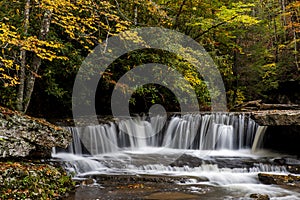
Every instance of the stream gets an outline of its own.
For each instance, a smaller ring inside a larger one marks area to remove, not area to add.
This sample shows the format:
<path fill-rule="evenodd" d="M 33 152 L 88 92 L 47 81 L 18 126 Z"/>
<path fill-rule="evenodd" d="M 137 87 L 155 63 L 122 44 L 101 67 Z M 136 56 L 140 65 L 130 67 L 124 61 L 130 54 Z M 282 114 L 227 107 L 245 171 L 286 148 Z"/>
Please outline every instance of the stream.
<path fill-rule="evenodd" d="M 62 162 L 63 167 L 81 184 L 68 199 L 212 199 L 254 199 L 260 195 L 260 200 L 267 196 L 271 199 L 300 199 L 299 187 L 288 186 L 266 185 L 261 183 L 258 178 L 258 173 L 283 174 L 292 174 L 291 166 L 300 166 L 300 161 L 295 156 L 285 155 L 263 149 L 261 142 L 265 129 L 260 127 L 252 120 L 244 115 L 218 114 L 188 114 L 183 116 L 174 116 L 166 122 L 160 116 L 145 118 L 123 119 L 116 122 L 93 126 L 69 127 L 73 134 L 73 143 L 67 151 L 57 149 L 52 152 L 53 159 Z"/>

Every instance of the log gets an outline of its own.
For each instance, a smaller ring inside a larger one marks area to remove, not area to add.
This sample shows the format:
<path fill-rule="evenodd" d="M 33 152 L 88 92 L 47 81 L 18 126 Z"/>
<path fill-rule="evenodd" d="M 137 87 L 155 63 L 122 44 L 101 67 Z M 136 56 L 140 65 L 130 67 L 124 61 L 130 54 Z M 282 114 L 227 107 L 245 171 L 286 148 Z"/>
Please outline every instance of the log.
<path fill-rule="evenodd" d="M 262 103 L 260 106 L 260 110 L 298 110 L 300 109 L 300 105 L 298 104 L 266 104 Z"/>

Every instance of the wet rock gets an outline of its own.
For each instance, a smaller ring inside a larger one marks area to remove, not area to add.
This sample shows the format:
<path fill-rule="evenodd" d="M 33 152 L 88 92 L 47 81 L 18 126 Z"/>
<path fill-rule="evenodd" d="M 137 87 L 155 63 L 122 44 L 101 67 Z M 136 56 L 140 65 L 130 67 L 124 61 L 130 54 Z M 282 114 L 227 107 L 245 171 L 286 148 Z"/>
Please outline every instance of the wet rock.
<path fill-rule="evenodd" d="M 195 199 L 200 198 L 197 195 L 187 194 L 180 192 L 156 192 L 158 193 L 154 193 L 148 196 L 145 196 L 144 199 L 158 200 L 165 199 L 181 200 L 184 199 Z"/>
<path fill-rule="evenodd" d="M 198 181 L 196 182 L 207 181 L 209 180 L 205 177 L 201 177 L 183 176 L 178 176 L 150 175 L 109 175 L 103 174 L 101 175 L 97 175 L 94 177 L 92 177 L 98 181 L 96 182 L 111 181 L 116 181 L 120 183 L 127 183 L 136 182 L 134 183 L 141 182 L 145 182 L 164 183 L 173 183 L 178 182 L 183 183 L 191 179 Z"/>
<path fill-rule="evenodd" d="M 196 186 L 199 192 L 191 191 L 191 185 L 184 185 L 186 184 L 179 185 L 172 183 L 141 182 L 136 182 L 124 183 L 116 181 L 108 181 L 100 184 L 100 186 L 81 186 L 76 188 L 76 192 L 77 193 L 64 200 L 84 200 L 88 199 L 111 200 L 120 199 L 124 200 L 131 199 L 182 199 L 180 200 L 191 199 L 195 200 L 198 199 L 220 199 L 220 195 L 223 196 L 229 194 L 227 190 L 225 190 L 220 187 L 204 186 L 206 185 Z"/>
<path fill-rule="evenodd" d="M 298 187 L 300 187 L 300 176 L 290 174 L 288 175 L 275 174 L 259 173 L 258 176 L 259 179 L 262 183 L 267 184 L 285 185 L 293 186 Z"/>
<path fill-rule="evenodd" d="M 30 117 L 26 115 L 1 107 L 0 108 L 0 158 L 19 157 L 27 157 L 42 158 L 49 157 L 51 152 L 51 147 L 59 147 L 66 148 L 71 141 L 71 133 L 64 129 L 53 125 L 49 123 L 44 120 Z"/>
<path fill-rule="evenodd" d="M 90 178 L 83 180 L 81 183 L 81 185 L 91 185 L 95 183 L 95 180 L 91 178 Z"/>
<path fill-rule="evenodd" d="M 299 174 L 300 174 L 300 165 L 288 165 L 286 168 L 290 173 Z"/>
<path fill-rule="evenodd" d="M 250 198 L 252 198 L 256 200 L 269 200 L 270 199 L 268 195 L 264 194 L 252 194 L 251 193 Z"/>
<path fill-rule="evenodd" d="M 230 158 L 221 158 L 215 157 L 217 158 L 213 161 L 210 161 L 214 164 L 217 164 L 219 168 L 232 168 L 230 169 L 237 168 L 250 168 L 255 166 L 257 162 L 255 159 L 244 157 L 246 158 L 241 157 L 235 160 L 234 157 Z M 263 160 L 259 161 L 262 162 L 263 162 Z M 233 162 L 233 158 L 234 160 Z"/>
<path fill-rule="evenodd" d="M 272 161 L 274 162 L 272 163 L 281 165 L 285 166 L 288 172 L 296 174 L 300 174 L 300 160 L 292 158 L 277 158 Z"/>
<path fill-rule="evenodd" d="M 181 167 L 186 166 L 193 167 L 197 167 L 201 166 L 201 165 L 203 162 L 203 160 L 199 158 L 189 155 L 185 154 L 184 154 L 177 159 L 177 160 L 170 164 L 170 166 L 175 167 L 173 166 Z"/>

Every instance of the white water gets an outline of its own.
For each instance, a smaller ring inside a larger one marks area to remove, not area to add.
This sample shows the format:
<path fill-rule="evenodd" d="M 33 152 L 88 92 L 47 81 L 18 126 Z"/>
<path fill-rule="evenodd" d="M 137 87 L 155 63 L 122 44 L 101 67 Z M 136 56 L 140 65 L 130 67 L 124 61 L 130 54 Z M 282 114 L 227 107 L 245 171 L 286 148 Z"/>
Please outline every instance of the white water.
<path fill-rule="evenodd" d="M 257 130 L 253 143 L 252 148 L 252 152 L 258 151 L 257 150 L 262 148 L 263 142 L 263 138 L 267 128 L 267 126 L 259 126 L 257 129 Z"/>
<path fill-rule="evenodd" d="M 115 152 L 123 148 L 138 149 L 148 147 L 161 147 L 179 149 L 194 149 L 205 150 L 228 149 L 236 149 L 249 148 L 253 141 L 255 132 L 257 125 L 250 119 L 244 115 L 237 115 L 220 113 L 218 114 L 207 114 L 203 115 L 197 114 L 188 114 L 181 117 L 172 117 L 167 125 L 164 124 L 164 120 L 161 120 L 161 116 L 152 117 L 149 121 L 141 118 L 128 119 L 122 120 L 118 122 L 102 125 L 82 127 L 71 127 L 70 129 L 73 134 L 74 143 L 68 151 L 77 154 L 83 154 L 82 143 L 89 154 L 94 155 L 111 152 Z"/>
<path fill-rule="evenodd" d="M 263 134 L 255 123 L 244 115 L 216 114 L 207 115 L 192 114 L 179 117 L 173 117 L 165 127 L 160 117 L 151 118 L 148 122 L 141 118 L 121 120 L 115 123 L 77 128 L 70 128 L 73 134 L 74 141 L 67 153 L 56 153 L 52 156 L 63 160 L 67 170 L 75 173 L 78 178 L 90 175 L 111 174 L 125 174 L 129 175 L 142 174 L 196 177 L 179 184 L 210 185 L 223 188 L 246 198 L 252 193 L 268 194 L 273 199 L 300 199 L 300 194 L 274 186 L 268 186 L 260 184 L 257 177 L 258 172 L 287 174 L 286 169 L 281 166 L 260 162 L 265 156 L 269 159 L 280 156 L 261 151 L 251 152 L 251 148 L 254 140 L 258 143 L 262 140 Z M 195 167 L 187 165 L 181 166 L 171 165 L 183 155 L 188 155 L 191 160 L 200 160 Z M 252 166 L 220 167 L 218 163 L 224 162 L 229 164 L 238 162 L 241 160 L 251 160 Z M 198 177 L 208 179 L 208 181 L 197 182 Z M 257 131 L 260 135 L 259 139 L 254 139 Z M 255 144 L 257 148 L 263 146 Z"/>

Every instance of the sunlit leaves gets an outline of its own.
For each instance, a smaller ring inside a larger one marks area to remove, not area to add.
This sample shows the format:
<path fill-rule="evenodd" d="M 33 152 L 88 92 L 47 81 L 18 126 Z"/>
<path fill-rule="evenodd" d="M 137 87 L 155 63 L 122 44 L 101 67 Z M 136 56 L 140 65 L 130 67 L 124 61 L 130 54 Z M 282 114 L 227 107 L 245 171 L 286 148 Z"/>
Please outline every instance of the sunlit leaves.
<path fill-rule="evenodd" d="M 58 49 L 62 48 L 63 46 L 62 44 L 52 41 L 46 41 L 40 40 L 35 36 L 31 36 L 26 38 L 25 39 L 20 41 L 20 45 L 21 49 L 23 49 L 27 51 L 31 51 L 33 52 L 42 59 L 51 61 L 54 59 L 68 59 L 67 57 L 63 56 L 57 56 L 56 52 L 54 52 Z"/>
<path fill-rule="evenodd" d="M 221 20 L 226 21 L 229 23 L 241 23 L 246 26 L 248 26 L 256 24 L 260 21 L 250 15 L 247 13 L 251 12 L 251 8 L 254 7 L 254 4 L 247 3 L 247 4 L 240 2 L 237 3 L 232 3 L 232 7 L 230 8 L 229 8 L 226 6 L 222 6 L 216 14 L 217 17 Z"/>
<path fill-rule="evenodd" d="M 98 43 L 99 37 L 99 33 L 104 31 L 111 34 L 117 33 L 127 29 L 129 24 L 128 22 L 120 19 L 120 18 L 114 10 L 114 6 L 107 1 L 78 1 L 74 2 L 69 0 L 56 0 L 52 1 L 46 0 L 41 0 L 39 6 L 43 9 L 47 10 L 51 10 L 52 14 L 52 23 L 57 25 L 63 28 L 66 34 L 68 34 L 70 38 L 78 41 L 83 44 L 92 46 Z M 112 29 L 112 25 L 116 25 L 114 29 Z"/>
<path fill-rule="evenodd" d="M 1 48 L 0 57 L 0 79 L 4 84 L 4 86 L 10 86 L 14 85 L 18 83 L 18 79 L 17 78 L 12 71 L 18 70 L 19 66 L 11 56 L 5 54 L 10 51 L 13 46 L 18 44 L 19 38 L 17 34 L 18 33 L 14 31 L 15 29 L 14 27 L 10 27 L 10 26 L 4 23 L 0 23 L 0 50 Z"/>

